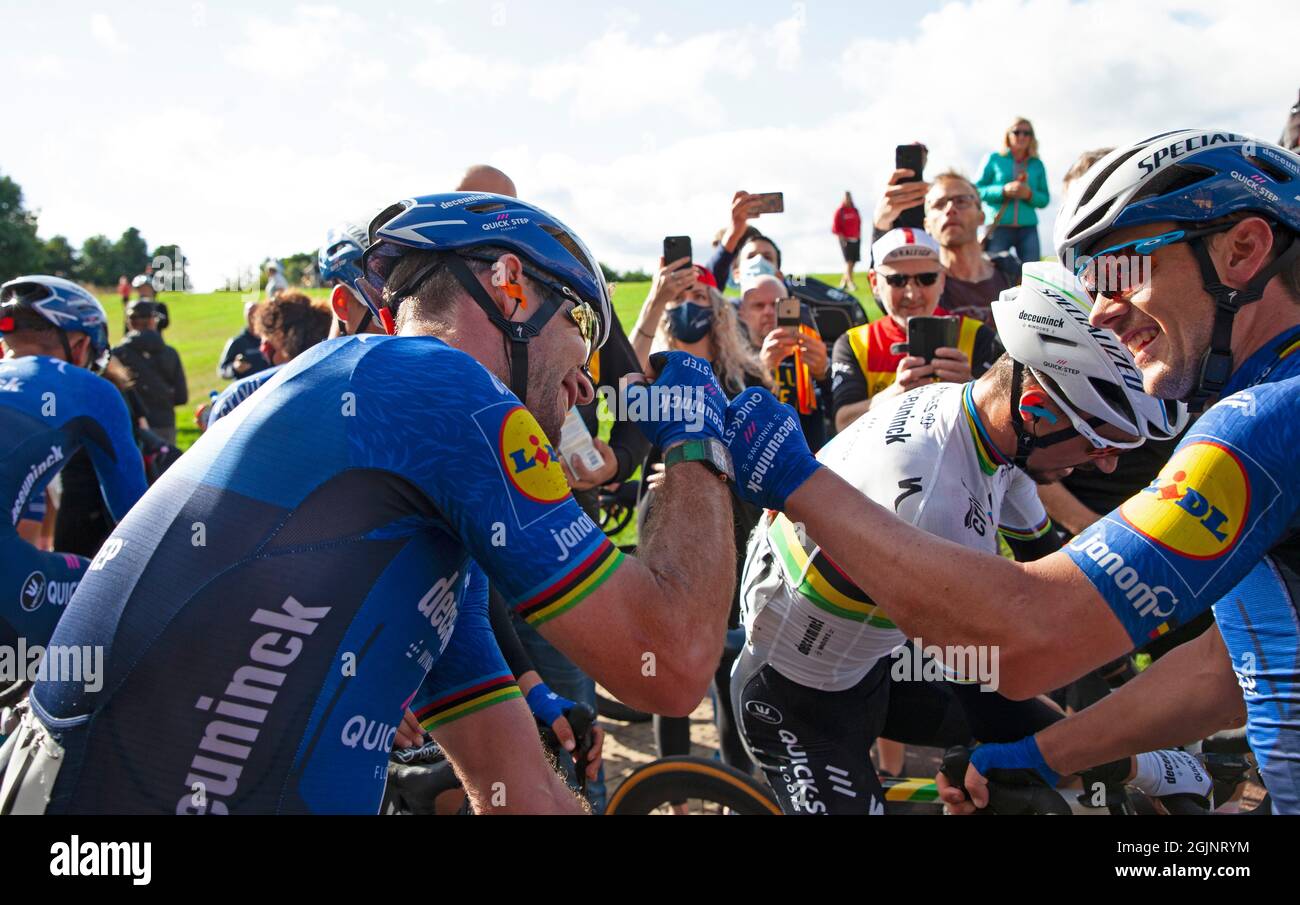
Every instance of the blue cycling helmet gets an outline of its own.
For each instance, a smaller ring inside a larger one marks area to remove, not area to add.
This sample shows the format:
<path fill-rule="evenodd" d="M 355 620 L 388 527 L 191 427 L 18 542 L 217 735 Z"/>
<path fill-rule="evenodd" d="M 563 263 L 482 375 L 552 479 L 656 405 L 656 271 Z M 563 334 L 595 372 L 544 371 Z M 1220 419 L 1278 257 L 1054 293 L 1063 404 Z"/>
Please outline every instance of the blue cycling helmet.
<path fill-rule="evenodd" d="M 1120 228 L 1166 221 L 1207 224 L 1237 213 L 1257 214 L 1272 223 L 1279 254 L 1242 290 L 1222 285 L 1203 239 L 1212 232 L 1231 227 L 1231 220 L 1202 231 L 1184 228 L 1130 244 L 1134 253 L 1145 254 L 1164 244 L 1186 240 L 1197 260 L 1205 287 L 1217 304 L 1211 343 L 1190 400 L 1199 404 L 1222 391 L 1233 369 L 1230 348 L 1232 319 L 1241 306 L 1259 299 L 1267 282 L 1300 254 L 1300 157 L 1278 146 L 1236 133 L 1199 130 L 1165 132 L 1110 152 L 1075 182 L 1057 217 L 1054 239 L 1060 259 L 1073 270 L 1084 252 L 1117 251 L 1107 247 L 1103 235 Z"/>
<path fill-rule="evenodd" d="M 352 289 L 355 295 L 368 309 L 356 332 L 365 332 L 373 317 L 378 317 L 378 309 L 362 288 L 364 276 L 361 264 L 363 256 L 370 243 L 366 228 L 351 221 L 343 221 L 330 229 L 327 233 L 325 244 L 319 249 L 317 262 L 320 279 L 327 284 L 342 283 Z"/>
<path fill-rule="evenodd" d="M 375 217 L 368 228 L 371 246 L 364 257 L 365 289 L 371 300 L 381 307 L 380 316 L 391 333 L 397 305 L 438 268 L 445 265 L 510 343 L 511 388 L 522 401 L 526 392 L 528 343 L 563 304 L 553 298 L 535 300 L 537 308 L 525 322 L 504 317 L 463 259 L 465 250 L 486 245 L 506 249 L 521 257 L 527 277 L 550 288 L 555 295 L 588 305 L 597 319 L 589 339 L 592 352 L 608 339 L 613 313 L 609 292 L 600 265 L 576 234 L 551 214 L 515 198 L 496 194 L 455 192 L 409 198 L 390 206 Z M 395 261 L 410 250 L 435 252 L 434 261 L 400 287 L 388 286 L 391 310 L 384 307 L 383 292 Z M 521 293 L 516 298 L 526 305 Z"/>
<path fill-rule="evenodd" d="M 318 269 L 321 280 L 327 282 L 339 281 L 351 286 L 359 295 L 363 295 L 360 285 L 363 275 L 360 264 L 365 251 L 370 246 L 366 228 L 350 221 L 344 221 L 328 230 L 325 243 L 320 249 L 318 255 Z"/>
<path fill-rule="evenodd" d="M 72 360 L 71 348 L 66 335 L 68 331 L 87 334 L 91 343 L 90 370 L 101 373 L 111 356 L 106 314 L 98 299 L 83 287 L 66 279 L 44 275 L 29 275 L 13 279 L 0 286 L 0 332 L 11 332 L 17 329 L 15 314 L 20 311 L 31 311 L 58 329 L 68 362 Z"/>

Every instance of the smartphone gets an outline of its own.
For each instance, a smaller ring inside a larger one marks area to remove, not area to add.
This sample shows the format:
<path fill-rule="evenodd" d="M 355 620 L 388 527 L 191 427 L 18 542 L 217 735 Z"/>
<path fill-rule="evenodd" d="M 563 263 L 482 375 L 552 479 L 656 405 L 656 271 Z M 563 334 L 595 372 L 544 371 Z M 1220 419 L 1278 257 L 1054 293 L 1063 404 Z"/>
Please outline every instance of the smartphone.
<path fill-rule="evenodd" d="M 925 148 L 918 144 L 896 145 L 895 162 L 896 169 L 907 169 L 912 171 L 913 175 L 902 179 L 902 183 L 923 181 Z M 894 228 L 906 227 L 920 229 L 924 227 L 924 205 L 918 205 L 900 213 L 893 223 Z"/>
<path fill-rule="evenodd" d="M 959 317 L 918 316 L 907 319 L 907 354 L 921 358 L 927 363 L 933 360 L 935 350 L 941 347 L 956 348 L 959 335 Z"/>
<path fill-rule="evenodd" d="M 792 326 L 797 327 L 801 322 L 801 310 L 799 298 L 790 297 L 777 300 L 777 323 L 779 327 Z"/>
<path fill-rule="evenodd" d="M 663 239 L 663 258 L 666 265 L 685 257 L 689 262 L 693 260 L 692 244 L 690 236 L 668 236 Z M 684 267 L 690 267 L 689 263 Z"/>
<path fill-rule="evenodd" d="M 784 213 L 783 193 L 779 192 L 751 194 L 749 202 L 752 217 L 768 213 Z"/>

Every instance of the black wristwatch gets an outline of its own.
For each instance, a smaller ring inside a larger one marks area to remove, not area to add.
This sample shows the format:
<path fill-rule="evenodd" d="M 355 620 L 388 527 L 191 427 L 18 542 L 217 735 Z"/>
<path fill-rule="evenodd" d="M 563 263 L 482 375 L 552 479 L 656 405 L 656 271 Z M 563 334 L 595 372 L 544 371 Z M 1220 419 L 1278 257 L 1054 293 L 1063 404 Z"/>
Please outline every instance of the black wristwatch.
<path fill-rule="evenodd" d="M 666 469 L 683 462 L 700 462 L 725 480 L 734 480 L 734 471 L 730 454 L 726 445 L 716 438 L 709 437 L 684 441 L 673 446 L 665 452 L 663 461 Z"/>

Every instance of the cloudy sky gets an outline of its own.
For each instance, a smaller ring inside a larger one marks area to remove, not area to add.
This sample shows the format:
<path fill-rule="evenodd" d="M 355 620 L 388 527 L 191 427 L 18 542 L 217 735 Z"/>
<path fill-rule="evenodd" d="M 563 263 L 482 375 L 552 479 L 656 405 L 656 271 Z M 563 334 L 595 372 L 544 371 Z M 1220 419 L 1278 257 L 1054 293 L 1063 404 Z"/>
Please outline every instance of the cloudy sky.
<path fill-rule="evenodd" d="M 1257 0 L 1247 5 L 1205 0 L 966 0 L 962 2 L 681 2 L 630 3 L 499 0 L 314 5 L 268 2 L 19 3 L 0 0 L 8 78 L 0 105 L 7 134 L 0 146 L 0 171 L 16 179 L 39 214 L 41 235 L 65 234 L 74 241 L 136 225 L 151 243 L 178 242 L 190 257 L 195 284 L 207 288 L 266 257 L 317 247 L 331 222 L 411 195 L 450 189 L 468 162 L 493 162 L 514 176 L 522 196 L 564 218 L 602 259 L 619 268 L 652 266 L 664 234 L 691 233 L 698 250 L 725 223 L 733 190 L 785 191 L 787 211 L 760 224 L 781 242 L 790 272 L 837 269 L 838 251 L 828 226 L 845 189 L 867 210 L 892 166 L 894 145 L 920 139 L 930 145 L 930 170 L 952 165 L 972 173 L 1016 114 L 1034 120 L 1052 187 L 1080 150 L 1200 124 L 1277 138 L 1300 84 L 1293 53 L 1300 22 L 1293 0 Z"/>

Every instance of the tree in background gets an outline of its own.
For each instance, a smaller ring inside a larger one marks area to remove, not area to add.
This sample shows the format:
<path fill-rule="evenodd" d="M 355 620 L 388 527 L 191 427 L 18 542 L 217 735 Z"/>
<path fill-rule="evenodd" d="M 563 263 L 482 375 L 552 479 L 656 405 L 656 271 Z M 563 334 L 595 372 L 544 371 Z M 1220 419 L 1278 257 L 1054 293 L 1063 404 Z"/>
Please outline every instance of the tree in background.
<path fill-rule="evenodd" d="M 57 235 L 43 241 L 41 272 L 47 274 L 74 280 L 78 278 L 80 264 L 79 253 L 64 236 Z"/>
<path fill-rule="evenodd" d="M 117 263 L 117 267 L 110 282 L 115 283 L 119 275 L 126 274 L 129 278 L 147 271 L 151 264 L 147 244 L 136 227 L 128 227 L 113 245 L 113 253 Z"/>
<path fill-rule="evenodd" d="M 187 291 L 192 288 L 186 273 L 188 263 L 176 245 L 160 245 L 150 254 L 145 240 L 137 227 L 128 227 L 115 242 L 102 234 L 87 237 L 79 253 L 66 237 L 58 235 L 42 241 L 37 234 L 37 214 L 24 209 L 22 188 L 11 178 L 0 174 L 0 282 L 16 276 L 32 273 L 45 273 L 101 287 L 114 286 L 121 275 L 133 278 L 136 274 L 164 270 L 159 291 Z"/>
<path fill-rule="evenodd" d="M 37 235 L 37 215 L 24 209 L 22 188 L 8 176 L 0 175 L 0 281 L 41 270 L 43 259 L 43 250 Z"/>
<path fill-rule="evenodd" d="M 134 274 L 119 268 L 117 261 L 114 242 L 105 235 L 97 234 L 87 238 L 82 246 L 80 265 L 78 269 L 78 281 L 105 287 L 115 285 L 120 275 L 126 274 L 130 279 Z"/>
<path fill-rule="evenodd" d="M 316 285 L 316 270 L 317 252 L 302 252 L 293 254 L 282 259 L 283 275 L 290 286 Z M 263 283 L 265 283 L 265 274 L 263 274 Z"/>
<path fill-rule="evenodd" d="M 155 280 L 155 289 L 159 291 L 188 291 L 193 288 L 188 276 L 188 259 L 182 252 L 179 245 L 161 245 L 155 248 L 150 256 Z"/>

